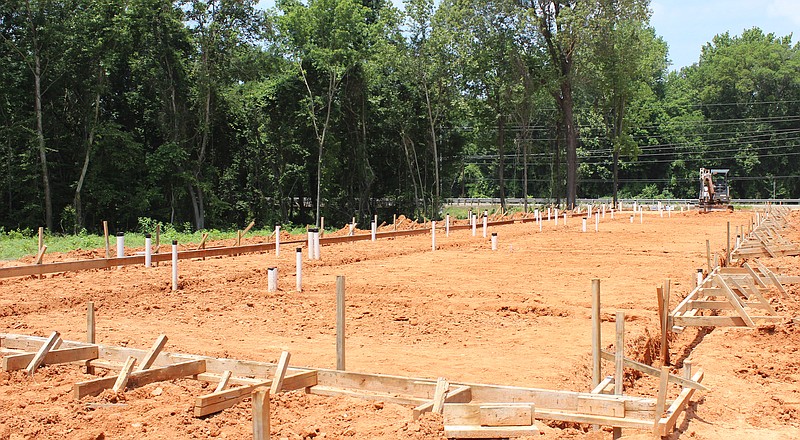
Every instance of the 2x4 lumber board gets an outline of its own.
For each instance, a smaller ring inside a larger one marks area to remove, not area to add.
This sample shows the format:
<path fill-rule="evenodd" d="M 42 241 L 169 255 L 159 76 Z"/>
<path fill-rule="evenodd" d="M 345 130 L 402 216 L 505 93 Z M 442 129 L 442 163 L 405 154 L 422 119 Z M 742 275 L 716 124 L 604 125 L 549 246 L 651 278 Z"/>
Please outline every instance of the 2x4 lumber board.
<path fill-rule="evenodd" d="M 469 439 L 473 438 L 478 439 L 499 439 L 537 436 L 541 433 L 535 425 L 528 426 L 508 427 L 487 427 L 472 425 L 444 425 L 444 433 L 446 438 Z"/>
<path fill-rule="evenodd" d="M 624 362 L 625 366 L 655 377 L 661 377 L 661 369 L 647 365 L 633 360 L 629 358 L 624 358 Z M 669 374 L 669 382 L 671 382 L 686 387 L 703 390 L 708 390 L 708 388 L 698 382 L 692 381 L 676 375 Z M 603 359 L 610 362 L 615 362 L 615 355 L 605 350 L 604 349 L 601 353 Z"/>
<path fill-rule="evenodd" d="M 739 298 L 729 287 L 722 278 L 721 276 L 717 276 L 715 279 L 716 284 L 721 288 L 726 295 L 736 311 L 748 327 L 755 327 L 755 324 L 752 320 L 747 312 L 745 311 Z"/>
<path fill-rule="evenodd" d="M 614 399 L 603 399 L 603 397 L 610 397 L 608 396 L 598 395 L 592 398 L 580 397 L 578 399 L 577 413 L 580 413 L 592 415 L 623 418 L 625 417 L 625 407 L 624 402 Z"/>
<path fill-rule="evenodd" d="M 702 300 L 698 300 L 690 302 L 690 306 L 695 309 L 712 310 L 734 310 L 734 306 L 728 301 Z M 760 303 L 744 303 L 750 308 L 765 310 L 772 315 L 771 306 L 766 306 Z"/>
<path fill-rule="evenodd" d="M 572 413 L 560 410 L 542 409 L 537 407 L 535 411 L 535 419 L 544 419 L 596 425 L 618 427 L 622 428 L 649 429 L 653 428 L 653 419 L 638 418 L 629 412 L 626 412 L 626 418 L 618 418 L 585 414 Z M 655 413 L 651 411 L 647 414 L 639 414 L 642 416 L 651 416 Z"/>
<path fill-rule="evenodd" d="M 432 412 L 437 414 L 441 414 L 445 400 L 446 394 L 450 386 L 448 381 L 444 378 L 440 377 L 437 381 L 434 393 L 433 402 Z"/>
<path fill-rule="evenodd" d="M 778 279 L 780 283 L 785 284 L 795 284 L 800 283 L 800 276 L 777 276 Z"/>
<path fill-rule="evenodd" d="M 759 275 L 756 273 L 748 263 L 744 263 L 743 266 L 745 270 L 753 279 L 759 286 L 763 288 L 767 286 L 766 285 Z"/>
<path fill-rule="evenodd" d="M 193 376 L 206 372 L 205 361 L 201 360 L 194 360 L 156 368 L 151 368 L 147 370 L 132 372 L 129 377 L 127 386 L 130 388 L 140 387 L 151 383 L 171 380 L 187 376 Z M 74 384 L 73 389 L 74 396 L 77 400 L 90 395 L 94 396 L 99 394 L 104 390 L 113 387 L 118 377 L 112 376 L 81 382 Z"/>
<path fill-rule="evenodd" d="M 673 320 L 676 326 L 715 327 L 748 327 L 748 325 L 740 316 L 675 316 Z M 779 316 L 750 316 L 750 321 L 759 321 L 777 323 L 783 322 L 786 318 Z"/>
<path fill-rule="evenodd" d="M 48 352 L 54 347 L 56 343 L 60 338 L 60 333 L 56 331 L 53 331 L 49 338 L 43 343 L 39 349 L 32 358 L 26 368 L 28 374 L 32 375 L 39 366 L 44 360 Z"/>
<path fill-rule="evenodd" d="M 231 378 L 231 374 L 232 374 L 230 370 L 226 370 L 222 375 L 220 378 L 218 383 L 215 389 L 215 392 L 219 392 L 225 390 L 229 383 Z"/>
<path fill-rule="evenodd" d="M 97 359 L 98 355 L 98 348 L 95 346 L 86 346 L 84 347 L 76 347 L 51 350 L 44 356 L 43 364 L 49 364 L 49 365 Z M 13 371 L 25 369 L 35 355 L 35 353 L 23 353 L 21 354 L 10 355 L 2 357 L 2 369 L 5 371 Z"/>
<path fill-rule="evenodd" d="M 468 403 L 472 401 L 471 388 L 468 386 L 460 386 L 446 393 L 444 403 Z M 413 413 L 413 420 L 417 420 L 422 414 L 433 411 L 433 401 L 429 401 L 414 408 Z"/>
<path fill-rule="evenodd" d="M 607 390 L 610 386 L 614 385 L 614 376 L 606 376 L 595 388 L 590 391 L 591 394 L 606 394 Z"/>
<path fill-rule="evenodd" d="M 367 391 L 355 389 L 343 388 L 338 388 L 318 385 L 311 388 L 308 393 L 323 396 L 346 396 L 371 401 L 379 401 L 401 405 L 419 407 L 427 403 L 432 402 L 428 399 L 407 395 L 402 395 L 393 393 L 374 391 Z"/>
<path fill-rule="evenodd" d="M 129 379 L 129 377 L 137 361 L 137 359 L 133 357 L 129 357 L 125 364 L 123 366 L 112 388 L 115 393 L 125 392 L 124 391 Z"/>
<path fill-rule="evenodd" d="M 660 431 L 660 421 L 664 413 L 666 406 L 666 397 L 668 385 L 669 368 L 666 366 L 662 366 L 657 398 L 655 417 L 652 428 L 654 434 L 658 435 Z"/>
<path fill-rule="evenodd" d="M 158 337 L 153 346 L 148 352 L 138 370 L 140 371 L 149 369 L 153 364 L 165 345 L 168 339 L 166 335 L 163 334 Z"/>
<path fill-rule="evenodd" d="M 255 389 L 252 394 L 252 410 L 253 440 L 269 440 L 270 436 L 270 390 L 264 386 L 260 386 Z"/>
<path fill-rule="evenodd" d="M 667 411 L 666 417 L 662 417 L 659 421 L 659 435 L 663 437 L 668 435 L 673 430 L 678 418 L 692 397 L 696 390 L 689 388 L 684 388 L 680 393 L 676 400 L 671 404 Z M 704 371 L 699 371 L 691 378 L 694 380 L 699 382 L 703 379 Z"/>
<path fill-rule="evenodd" d="M 227 381 L 227 385 L 250 385 L 263 383 L 264 379 L 247 378 L 234 376 L 231 374 Z M 213 373 L 201 373 L 195 376 L 197 380 L 210 383 L 216 383 L 218 388 L 219 384 L 225 376 L 225 371 L 222 375 Z"/>
<path fill-rule="evenodd" d="M 290 353 L 286 351 L 283 351 L 277 365 L 276 372 L 271 384 L 270 391 L 272 394 L 276 394 L 282 391 L 282 387 L 283 383 L 289 363 L 290 357 Z"/>
<path fill-rule="evenodd" d="M 531 426 L 534 422 L 535 405 L 528 403 L 467 403 L 463 404 L 447 403 L 443 409 L 443 420 L 445 425 L 474 425 L 492 427 Z"/>
<path fill-rule="evenodd" d="M 272 384 L 272 380 L 267 380 L 258 384 L 248 385 L 212 393 L 196 398 L 194 408 L 194 417 L 201 417 L 218 412 L 231 407 L 237 404 L 250 396 L 256 388 L 261 387 L 269 388 Z M 284 380 L 282 388 L 285 390 L 292 390 L 313 387 L 316 383 L 317 379 L 315 370 L 286 376 Z"/>

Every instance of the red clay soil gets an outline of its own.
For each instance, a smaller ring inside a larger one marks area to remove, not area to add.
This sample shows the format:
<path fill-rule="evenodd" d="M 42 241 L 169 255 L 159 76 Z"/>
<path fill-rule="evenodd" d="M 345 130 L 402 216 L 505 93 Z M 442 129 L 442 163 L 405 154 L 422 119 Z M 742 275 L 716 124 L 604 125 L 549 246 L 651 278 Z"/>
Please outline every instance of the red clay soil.
<path fill-rule="evenodd" d="M 438 251 L 431 252 L 430 234 L 323 246 L 321 261 L 304 261 L 304 292 L 294 292 L 294 247 L 284 247 L 280 258 L 264 254 L 180 262 L 180 292 L 171 293 L 169 264 L 149 270 L 139 267 L 0 280 L 0 332 L 45 336 L 57 329 L 68 340 L 84 340 L 87 300 L 96 303 L 97 343 L 146 348 L 162 333 L 169 336 L 167 351 L 275 362 L 283 349 L 292 353 L 292 366 L 335 367 L 335 276 L 346 275 L 347 307 L 347 369 L 353 371 L 587 392 L 591 386 L 591 279 L 601 279 L 603 345 L 613 347 L 615 311 L 626 312 L 626 355 L 649 362 L 658 348 L 656 287 L 671 278 L 671 305 L 677 304 L 693 287 L 696 269 L 706 267 L 705 240 L 710 239 L 713 253 L 724 254 L 727 220 L 733 225 L 747 224 L 750 212 L 698 214 L 693 212 L 661 218 L 657 213 L 646 213 L 643 224 L 629 222 L 628 215 L 602 219 L 599 232 L 581 233 L 581 219 L 570 218 L 567 225 L 546 223 L 541 234 L 533 222 L 491 228 L 499 234 L 499 251 L 491 252 L 489 240 L 462 230 L 437 234 Z M 771 292 L 776 307 L 788 316 L 787 323 L 751 329 L 689 329 L 672 340 L 672 357 L 678 371 L 687 355 L 706 374 L 704 382 L 712 390 L 698 393 L 673 438 L 722 439 L 800 439 L 800 326 L 790 319 L 800 314 L 800 285 L 790 286 L 790 300 Z M 71 394 L 72 383 L 90 378 L 76 365 L 42 367 L 31 379 L 20 372 L 0 373 L 0 439 L 246 438 L 252 435 L 249 401 L 202 420 L 191 417 L 194 398 L 208 392 L 206 384 L 190 380 L 163 382 L 118 394 L 108 392 L 96 398 L 74 401 Z M 409 407 L 342 397 L 321 397 L 293 392 L 271 397 L 272 439 L 443 439 L 441 417 L 430 414 L 413 423 Z M 611 439 L 610 431 L 593 432 L 586 427 L 537 421 L 544 438 Z M 657 381 L 628 372 L 625 393 L 655 397 Z M 796 257 L 761 260 L 785 274 L 800 274 Z M 267 294 L 267 266 L 278 266 L 281 291 Z M 100 256 L 101 251 L 81 251 L 59 256 L 48 255 L 48 261 Z M 87 402 L 122 403 L 126 405 L 87 409 Z M 642 431 L 624 430 L 626 436 L 651 438 Z M 800 233 L 794 228 L 785 237 L 800 243 Z M 612 374 L 613 365 L 604 362 L 604 374 Z M 247 243 L 265 241 L 266 237 L 248 237 Z"/>

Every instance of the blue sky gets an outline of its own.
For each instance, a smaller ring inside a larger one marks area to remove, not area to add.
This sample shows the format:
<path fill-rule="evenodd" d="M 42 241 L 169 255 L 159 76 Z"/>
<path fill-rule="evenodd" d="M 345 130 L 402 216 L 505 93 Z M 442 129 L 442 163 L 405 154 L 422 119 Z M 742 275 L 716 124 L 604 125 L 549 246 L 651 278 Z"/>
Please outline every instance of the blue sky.
<path fill-rule="evenodd" d="M 651 22 L 657 33 L 663 37 L 669 46 L 669 57 L 672 61 L 671 69 L 676 70 L 697 62 L 703 45 L 710 42 L 714 35 L 726 32 L 737 35 L 747 28 L 758 27 L 767 33 L 772 32 L 779 36 L 784 36 L 794 32 L 793 42 L 798 42 L 798 36 L 794 31 L 800 28 L 800 0 L 651 0 L 652 15 Z M 263 7 L 274 6 L 274 0 L 262 0 L 258 3 Z M 397 5 L 402 5 L 402 0 L 391 0 Z"/>

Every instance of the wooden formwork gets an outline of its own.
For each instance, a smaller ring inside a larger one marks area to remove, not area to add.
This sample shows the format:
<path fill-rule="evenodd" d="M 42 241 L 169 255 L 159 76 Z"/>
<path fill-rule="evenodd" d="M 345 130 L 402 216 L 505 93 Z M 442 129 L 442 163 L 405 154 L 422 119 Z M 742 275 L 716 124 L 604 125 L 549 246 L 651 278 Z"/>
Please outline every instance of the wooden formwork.
<path fill-rule="evenodd" d="M 218 384 L 214 392 L 196 398 L 193 414 L 198 417 L 206 416 L 237 404 L 260 390 L 271 387 L 273 392 L 302 389 L 309 393 L 328 396 L 348 396 L 396 403 L 413 407 L 414 418 L 428 411 L 440 411 L 444 415 L 446 436 L 462 438 L 493 438 L 523 436 L 537 432 L 535 420 L 540 419 L 650 430 L 660 436 L 666 435 L 673 429 L 676 420 L 702 379 L 702 370 L 680 381 L 684 386 L 676 400 L 667 400 L 663 393 L 656 398 L 604 394 L 604 387 L 588 392 L 581 392 L 458 382 L 333 370 L 290 367 L 287 362 L 276 364 L 244 360 L 218 358 L 161 351 L 157 344 L 149 350 L 64 340 L 58 349 L 50 350 L 42 360 L 42 364 L 73 363 L 82 366 L 88 363 L 95 367 L 121 372 L 110 376 L 77 383 L 73 387 L 76 400 L 116 387 L 124 375 L 126 382 L 118 391 L 155 382 L 186 378 Z M 14 370 L 26 365 L 48 342 L 48 338 L 14 334 L 0 334 L 0 352 L 3 356 L 3 369 Z M 133 369 L 131 359 L 142 359 L 151 364 L 143 369 Z M 665 388 L 668 379 L 675 376 L 666 374 L 662 376 Z M 229 384 L 237 387 L 224 389 Z"/>
<path fill-rule="evenodd" d="M 789 209 L 781 206 L 770 205 L 763 213 L 759 211 L 757 215 L 758 219 L 751 224 L 751 231 L 742 237 L 741 243 L 731 253 L 731 260 L 737 260 L 743 258 L 750 258 L 762 256 L 776 257 L 781 256 L 795 256 L 800 255 L 800 247 L 783 237 L 781 231 L 789 225 Z"/>

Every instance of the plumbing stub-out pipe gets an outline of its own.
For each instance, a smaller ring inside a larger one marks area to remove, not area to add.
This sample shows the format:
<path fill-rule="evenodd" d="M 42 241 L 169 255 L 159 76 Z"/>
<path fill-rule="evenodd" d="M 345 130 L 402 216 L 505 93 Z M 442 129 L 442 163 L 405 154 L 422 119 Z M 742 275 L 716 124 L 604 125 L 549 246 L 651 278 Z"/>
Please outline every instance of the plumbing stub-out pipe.
<path fill-rule="evenodd" d="M 273 292 L 277 291 L 277 268 L 275 267 L 271 267 L 269 268 L 268 269 L 268 292 Z"/>
<path fill-rule="evenodd" d="M 124 257 L 124 233 L 122 232 L 118 232 L 116 237 L 117 251 L 117 258 L 121 258 Z M 120 266 L 117 266 L 117 270 L 122 268 L 121 264 Z"/>
<path fill-rule="evenodd" d="M 301 293 L 302 289 L 302 248 L 297 246 L 296 251 L 296 291 Z"/>
<path fill-rule="evenodd" d="M 320 231 L 318 228 L 314 228 L 313 236 L 314 246 L 314 259 L 316 260 L 320 260 L 321 256 L 320 247 Z"/>
<path fill-rule="evenodd" d="M 431 220 L 431 231 L 432 247 L 432 251 L 436 251 L 436 221 Z"/>
<path fill-rule="evenodd" d="M 172 246 L 172 291 L 178 291 L 178 241 L 173 239 Z"/>
<path fill-rule="evenodd" d="M 497 243 L 498 239 L 497 234 L 496 232 L 492 232 L 491 235 L 491 243 L 492 251 L 496 251 L 497 249 Z"/>
<path fill-rule="evenodd" d="M 701 268 L 697 269 L 697 286 L 701 286 L 704 277 L 703 274 L 703 270 L 704 269 Z"/>
<path fill-rule="evenodd" d="M 152 265 L 152 241 L 151 234 L 147 233 L 145 236 L 145 267 L 149 269 Z"/>
<path fill-rule="evenodd" d="M 281 226 L 276 224 L 275 229 L 275 256 L 278 257 L 280 256 L 280 232 Z"/>
<path fill-rule="evenodd" d="M 582 221 L 582 232 L 584 232 L 585 233 L 587 229 L 587 223 L 586 218 L 583 218 Z"/>

